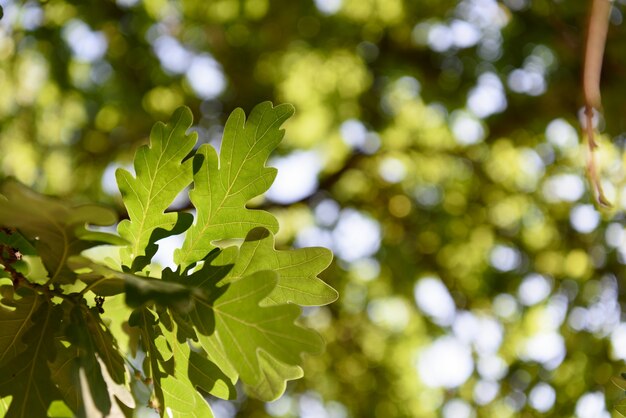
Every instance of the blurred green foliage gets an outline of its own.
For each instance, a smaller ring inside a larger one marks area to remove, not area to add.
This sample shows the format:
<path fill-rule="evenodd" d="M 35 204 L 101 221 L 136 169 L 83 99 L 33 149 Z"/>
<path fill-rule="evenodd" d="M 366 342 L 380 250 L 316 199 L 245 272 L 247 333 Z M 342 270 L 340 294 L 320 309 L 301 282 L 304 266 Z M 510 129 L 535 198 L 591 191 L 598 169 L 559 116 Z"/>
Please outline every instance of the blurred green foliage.
<path fill-rule="evenodd" d="M 11 176 L 46 193 L 107 202 L 122 211 L 119 197 L 106 190 L 114 167 L 127 164 L 136 147 L 146 142 L 150 126 L 184 103 L 194 110 L 200 142 L 218 143 L 226 116 L 238 105 L 247 110 L 265 100 L 294 103 L 297 114 L 285 126 L 287 134 L 278 155 L 314 155 L 313 188 L 296 197 L 256 202 L 274 212 L 280 219 L 279 243 L 316 244 L 332 247 L 338 257 L 324 278 L 341 293 L 338 303 L 305 312 L 304 322 L 322 332 L 329 345 L 325 355 L 308 358 L 304 380 L 289 387 L 287 396 L 270 405 L 242 398 L 234 404 L 212 402 L 217 416 L 415 417 L 610 416 L 621 392 L 610 380 L 620 372 L 626 353 L 626 327 L 620 320 L 626 258 L 624 156 L 624 1 L 614 1 L 602 79 L 604 111 L 597 124 L 602 134 L 598 162 L 613 209 L 599 214 L 584 177 L 584 155 L 577 118 L 582 102 L 580 79 L 587 2 L 536 0 L 420 0 L 212 0 L 56 0 L 20 2 L 3 0 L 4 15 L 0 26 L 0 176 Z M 308 176 L 304 167 L 287 176 Z"/>

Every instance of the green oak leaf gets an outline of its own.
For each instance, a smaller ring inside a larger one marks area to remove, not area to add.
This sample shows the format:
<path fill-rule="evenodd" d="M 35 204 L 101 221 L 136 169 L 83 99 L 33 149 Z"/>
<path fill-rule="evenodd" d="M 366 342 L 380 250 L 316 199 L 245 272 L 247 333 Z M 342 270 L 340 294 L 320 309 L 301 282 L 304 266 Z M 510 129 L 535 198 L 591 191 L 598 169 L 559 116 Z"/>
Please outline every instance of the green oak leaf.
<path fill-rule="evenodd" d="M 213 418 L 214 416 L 209 405 L 199 393 L 195 389 L 189 381 L 180 380 L 170 375 L 161 380 L 164 397 L 164 405 L 167 411 L 167 416 L 173 418 L 184 418 L 188 417 L 197 418 Z"/>
<path fill-rule="evenodd" d="M 21 298 L 17 299 L 4 297 L 1 301 L 0 308 L 0 365 L 13 360 L 18 354 L 27 349 L 26 345 L 22 340 L 23 335 L 32 325 L 33 316 L 44 299 L 40 297 L 35 293 L 30 291 L 26 291 L 27 293 Z M 5 292 L 14 296 L 11 292 Z M 10 307 L 10 309 L 5 308 Z"/>
<path fill-rule="evenodd" d="M 162 280 L 166 283 L 175 284 L 193 290 L 193 303 L 187 312 L 174 312 L 174 318 L 177 322 L 180 331 L 185 331 L 188 335 L 188 324 L 193 324 L 198 331 L 203 334 L 208 335 L 212 334 L 214 330 L 214 313 L 212 307 L 214 301 L 227 290 L 227 286 L 217 287 L 218 282 L 226 276 L 232 267 L 232 264 L 218 265 L 212 264 L 222 252 L 221 250 L 213 250 L 204 260 L 202 266 L 190 275 L 181 275 L 179 271 L 174 272 L 169 268 L 164 269 L 162 273 Z M 195 338 L 195 335 L 188 337 Z"/>
<path fill-rule="evenodd" d="M 285 391 L 287 381 L 301 378 L 304 374 L 302 368 L 298 366 L 288 365 L 281 362 L 261 350 L 259 353 L 260 368 L 263 376 L 256 385 L 245 385 L 246 392 L 259 399 L 268 400 L 274 400 L 280 397 Z"/>
<path fill-rule="evenodd" d="M 102 243 L 121 245 L 126 242 L 119 237 L 108 233 L 87 230 L 87 224 L 102 226 L 113 225 L 117 220 L 117 215 L 113 210 L 97 205 L 73 205 L 35 192 L 11 178 L 0 183 L 0 192 L 3 196 L 0 200 L 0 225 L 15 228 L 30 241 L 35 243 L 35 247 L 48 272 L 51 283 L 74 283 L 75 274 L 66 266 L 66 262 L 70 256 L 75 255 L 86 249 Z"/>
<path fill-rule="evenodd" d="M 50 405 L 54 400 L 61 399 L 61 394 L 51 378 L 48 362 L 54 361 L 55 354 L 54 335 L 61 325 L 62 311 L 60 306 L 42 302 L 32 317 L 32 325 L 25 333 L 22 339 L 28 348 L 10 362 L 0 367 L 0 398 L 11 395 L 13 398 L 5 418 L 21 418 L 44 417 Z"/>
<path fill-rule="evenodd" d="M 162 350 L 170 354 L 169 358 L 164 358 L 168 369 L 173 369 L 174 373 L 161 380 L 164 397 L 165 405 L 171 417 L 195 417 L 200 418 L 213 416 L 210 407 L 201 394 L 196 389 L 197 385 L 208 393 L 224 398 L 234 398 L 236 391 L 232 383 L 220 372 L 219 368 L 191 350 L 187 342 L 178 340 L 175 325 L 171 323 L 170 330 L 161 322 L 161 331 L 167 342 L 168 350 Z M 202 358 L 206 362 L 199 362 L 198 357 Z"/>
<path fill-rule="evenodd" d="M 294 112 L 293 106 L 284 104 L 273 107 L 270 102 L 264 102 L 253 109 L 247 121 L 243 110 L 237 109 L 231 114 L 226 123 L 218 162 L 218 155 L 214 148 L 207 144 L 200 146 L 193 163 L 198 166 L 194 176 L 194 186 L 189 196 L 197 211 L 196 222 L 188 230 L 182 247 L 175 252 L 174 260 L 182 270 L 201 260 L 214 248 L 212 241 L 245 237 L 252 228 L 262 226 L 275 233 L 278 228 L 277 220 L 270 214 L 264 211 L 245 208 L 248 201 L 268 190 L 276 175 L 276 169 L 264 166 L 268 157 L 281 140 L 284 134 L 280 127 Z"/>
<path fill-rule="evenodd" d="M 271 271 L 260 271 L 227 285 L 227 290 L 209 307 L 214 311 L 215 330 L 211 335 L 199 340 L 211 359 L 222 368 L 222 364 L 216 362 L 210 352 L 213 344 L 219 347 L 219 356 L 226 356 L 229 365 L 235 369 L 243 383 L 253 388 L 263 386 L 266 379 L 272 379 L 268 386 L 279 387 L 282 381 L 294 378 L 294 368 L 275 367 L 269 372 L 264 370 L 267 364 L 267 355 L 288 366 L 298 366 L 301 362 L 301 354 L 306 353 L 313 354 L 322 352 L 323 342 L 320 336 L 311 330 L 300 327 L 294 323 L 301 311 L 299 307 L 291 304 L 283 305 L 259 306 L 261 302 L 272 292 L 278 281 L 277 274 Z M 271 393 L 271 397 L 261 399 L 269 402 L 278 397 L 280 393 Z M 207 339 L 212 341 L 211 345 L 205 344 Z M 284 376 L 281 372 L 288 372 Z"/>
<path fill-rule="evenodd" d="M 189 357 L 188 377 L 193 384 L 212 396 L 227 400 L 232 400 L 236 398 L 237 394 L 232 379 L 228 376 L 215 364 L 205 357 L 194 351 L 190 351 Z"/>
<path fill-rule="evenodd" d="M 239 376 L 237 371 L 230 361 L 225 351 L 225 349 L 219 335 L 212 334 L 209 336 L 198 333 L 197 338 L 200 344 L 205 351 L 209 360 L 218 366 L 221 371 L 232 381 L 235 382 Z"/>
<path fill-rule="evenodd" d="M 177 379 L 191 382 L 194 387 L 198 387 L 205 392 L 217 397 L 224 399 L 234 399 L 236 396 L 236 390 L 231 379 L 222 372 L 216 365 L 196 351 L 192 351 L 185 337 L 181 337 L 181 333 L 178 332 L 178 322 L 170 320 L 169 316 L 159 315 L 161 332 L 166 339 L 169 349 L 172 354 L 170 362 L 173 362 L 174 375 Z"/>
<path fill-rule="evenodd" d="M 328 304 L 336 300 L 338 296 L 337 291 L 317 277 L 319 273 L 326 269 L 332 260 L 332 253 L 326 248 L 313 247 L 284 251 L 279 251 L 274 248 L 274 237 L 269 231 L 263 228 L 255 228 L 249 232 L 240 248 L 237 260 L 228 276 L 222 283 L 228 283 L 262 270 L 271 270 L 277 272 L 279 278 L 277 286 L 263 303 L 270 304 L 278 304 L 293 303 L 303 306 L 318 306 Z"/>
<path fill-rule="evenodd" d="M 193 149 L 197 139 L 197 133 L 186 134 L 192 123 L 192 113 L 188 107 L 180 107 L 175 111 L 168 125 L 158 122 L 153 128 L 150 135 L 150 145 L 144 145 L 138 149 L 134 160 L 135 176 L 123 169 L 117 169 L 116 179 L 130 218 L 121 222 L 118 227 L 119 234 L 128 241 L 129 245 L 121 250 L 121 262 L 133 271 L 139 271 L 149 263 L 157 248 L 154 242 L 168 235 L 167 230 L 174 234 L 177 226 L 182 230 L 189 226 L 190 215 L 181 217 L 176 213 L 164 213 L 181 191 L 190 184 L 193 178 L 192 167 L 192 159 L 185 159 Z"/>

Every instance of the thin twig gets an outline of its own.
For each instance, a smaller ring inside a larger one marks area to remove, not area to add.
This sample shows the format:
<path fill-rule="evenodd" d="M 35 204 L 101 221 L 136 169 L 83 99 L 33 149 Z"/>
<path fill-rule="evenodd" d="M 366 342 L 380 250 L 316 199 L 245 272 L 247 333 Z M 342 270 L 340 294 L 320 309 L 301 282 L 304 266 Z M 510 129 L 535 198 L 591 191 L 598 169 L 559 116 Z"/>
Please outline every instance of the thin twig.
<path fill-rule="evenodd" d="M 588 146 L 587 167 L 587 175 L 594 191 L 595 197 L 599 205 L 610 208 L 611 204 L 605 196 L 603 191 L 599 174 L 597 169 L 595 152 L 598 146 L 594 137 L 593 120 L 593 109 L 601 110 L 600 78 L 607 34 L 611 4 L 610 0 L 592 0 L 592 4 L 588 28 L 584 62 L 583 83 L 583 88 L 585 104 L 585 129 Z"/>

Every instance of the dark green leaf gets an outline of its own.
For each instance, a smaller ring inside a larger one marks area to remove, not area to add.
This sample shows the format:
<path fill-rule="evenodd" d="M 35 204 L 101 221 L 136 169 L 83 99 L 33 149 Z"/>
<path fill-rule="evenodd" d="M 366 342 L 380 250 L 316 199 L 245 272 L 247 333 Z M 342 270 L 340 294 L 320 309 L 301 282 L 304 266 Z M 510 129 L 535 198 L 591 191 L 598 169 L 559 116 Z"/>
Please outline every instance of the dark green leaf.
<path fill-rule="evenodd" d="M 90 231 L 85 227 L 89 224 L 102 226 L 113 225 L 117 220 L 116 213 L 110 209 L 96 205 L 74 205 L 36 193 L 14 180 L 5 180 L 0 186 L 0 192 L 5 197 L 0 199 L 0 225 L 16 228 L 28 239 L 33 242 L 47 270 L 52 283 L 72 283 L 75 277 L 74 273 L 65 265 L 70 255 L 75 255 L 86 249 L 102 243 L 120 245 L 124 243 L 122 239 L 114 235 L 102 232 Z"/>
<path fill-rule="evenodd" d="M 22 339 L 27 348 L 11 361 L 0 368 L 0 398 L 11 395 L 13 398 L 5 418 L 21 418 L 44 417 L 50 405 L 54 400 L 61 399 L 61 394 L 51 379 L 48 363 L 54 361 L 55 355 L 55 348 L 53 336 L 61 324 L 62 312 L 60 308 L 49 303 L 41 303 L 32 318 L 32 325 L 25 333 Z"/>
<path fill-rule="evenodd" d="M 35 255 L 38 253 L 32 243 L 27 240 L 23 235 L 16 230 L 9 234 L 4 231 L 0 231 L 0 244 L 10 245 L 11 247 L 19 250 L 22 255 Z"/>
<path fill-rule="evenodd" d="M 26 291 L 25 295 L 17 299 L 4 297 L 1 301 L 0 308 L 0 365 L 12 360 L 19 354 L 28 348 L 22 340 L 23 335 L 33 324 L 33 316 L 39 307 L 43 300 L 35 293 L 30 291 Z M 12 292 L 4 292 L 12 295 Z M 10 309 L 5 308 L 10 307 Z"/>

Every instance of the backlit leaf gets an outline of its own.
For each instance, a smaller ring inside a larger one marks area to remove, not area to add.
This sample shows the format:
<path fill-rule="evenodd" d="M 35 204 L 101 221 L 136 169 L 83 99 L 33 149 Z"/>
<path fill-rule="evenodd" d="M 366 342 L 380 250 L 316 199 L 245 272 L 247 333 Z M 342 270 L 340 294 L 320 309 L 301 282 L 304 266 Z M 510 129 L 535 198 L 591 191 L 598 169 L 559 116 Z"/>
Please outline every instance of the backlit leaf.
<path fill-rule="evenodd" d="M 244 386 L 247 392 L 259 399 L 270 400 L 276 399 L 284 393 L 287 381 L 301 378 L 303 375 L 302 367 L 284 364 L 261 350 L 259 354 L 260 367 L 262 375 L 255 386 L 249 385 Z"/>
<path fill-rule="evenodd" d="M 271 385 L 276 386 L 285 380 L 294 378 L 293 368 L 276 368 L 267 374 L 263 370 L 264 365 L 259 355 L 263 352 L 288 366 L 297 366 L 302 362 L 301 355 L 305 353 L 313 354 L 322 352 L 323 344 L 321 337 L 313 331 L 298 326 L 294 322 L 300 313 L 300 308 L 294 305 L 259 306 L 260 302 L 270 294 L 276 285 L 278 280 L 276 273 L 269 271 L 261 271 L 230 284 L 226 292 L 217 299 L 211 307 L 215 316 L 215 332 L 207 338 L 219 346 L 244 383 L 252 387 L 263 385 L 263 380 L 268 378 L 272 379 Z M 199 339 L 208 353 L 211 347 L 204 344 L 205 338 Z M 268 401 L 276 398 L 280 394 L 272 393 L 271 397 L 262 399 Z M 280 375 L 282 370 L 287 375 Z"/>
<path fill-rule="evenodd" d="M 212 241 L 236 238 L 244 238 L 253 227 L 262 226 L 273 232 L 277 232 L 278 226 L 276 219 L 265 211 L 246 209 L 249 200 L 267 191 L 276 176 L 276 169 L 264 166 L 266 161 L 271 152 L 281 140 L 284 134 L 280 127 L 294 112 L 293 106 L 285 104 L 274 107 L 268 101 L 255 107 L 246 122 L 243 110 L 237 109 L 230 115 L 225 127 L 219 158 L 214 148 L 209 145 L 204 145 L 199 148 L 194 164 L 201 165 L 194 175 L 194 186 L 190 194 L 190 198 L 197 210 L 196 222 L 187 232 L 183 247 L 175 252 L 175 262 L 183 269 L 202 259 L 214 248 Z"/>
<path fill-rule="evenodd" d="M 133 271 L 140 270 L 149 263 L 157 248 L 153 242 L 168 235 L 162 231 L 172 231 L 177 224 L 184 223 L 189 217 L 181 219 L 177 213 L 164 213 L 178 195 L 192 180 L 192 159 L 182 162 L 192 150 L 197 140 L 197 133 L 185 134 L 192 123 L 192 113 L 187 107 L 181 107 L 175 111 L 168 125 L 158 122 L 153 128 L 150 135 L 150 145 L 145 145 L 139 148 L 134 159 L 135 176 L 123 169 L 118 169 L 116 173 L 117 182 L 130 218 L 121 222 L 118 227 L 119 234 L 128 241 L 129 245 L 123 249 L 121 255 L 122 263 Z"/>
<path fill-rule="evenodd" d="M 167 342 L 171 357 L 163 359 L 170 365 L 166 366 L 174 369 L 174 373 L 162 379 L 162 383 L 165 406 L 172 417 L 195 417 L 200 418 L 213 416 L 210 408 L 204 397 L 195 389 L 199 382 L 192 382 L 190 373 L 193 369 L 191 365 L 194 359 L 198 354 L 191 351 L 187 342 L 178 340 L 175 329 L 168 330 L 161 322 L 161 331 Z M 207 377 L 201 383 L 208 387 L 203 387 L 207 392 L 220 394 L 228 393 L 230 387 L 234 393 L 234 387 L 230 381 L 223 379 L 223 375 L 215 365 L 211 368 L 200 370 L 201 375 Z"/>
<path fill-rule="evenodd" d="M 316 306 L 328 304 L 336 300 L 338 295 L 336 291 L 317 277 L 320 272 L 327 268 L 332 260 L 332 253 L 324 248 L 315 247 L 284 251 L 279 251 L 274 248 L 274 238 L 270 232 L 262 228 L 256 228 L 249 232 L 240 249 L 237 261 L 225 281 L 227 283 L 262 270 L 271 270 L 277 272 L 279 279 L 276 287 L 265 301 L 274 304 L 294 303 L 305 306 Z"/>

